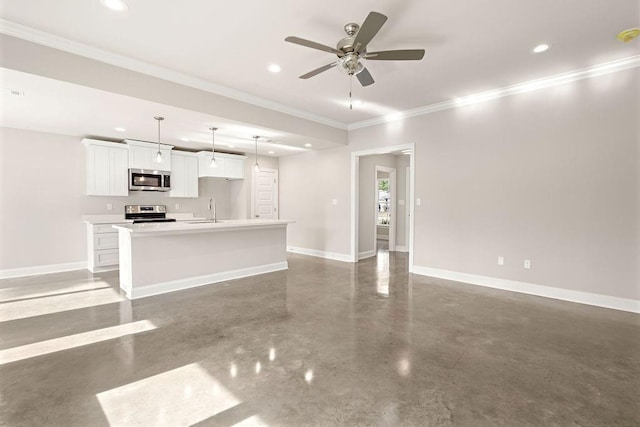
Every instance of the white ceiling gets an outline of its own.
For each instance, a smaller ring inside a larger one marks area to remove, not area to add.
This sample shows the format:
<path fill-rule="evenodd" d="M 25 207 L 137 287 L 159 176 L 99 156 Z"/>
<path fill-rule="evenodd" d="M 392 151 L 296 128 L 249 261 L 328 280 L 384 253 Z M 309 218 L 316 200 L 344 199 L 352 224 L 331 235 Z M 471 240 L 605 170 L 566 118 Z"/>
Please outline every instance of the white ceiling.
<path fill-rule="evenodd" d="M 336 145 L 323 141 L 302 137 L 274 129 L 261 128 L 218 117 L 69 83 L 8 69 L 0 68 L 0 126 L 103 139 L 133 139 L 158 142 L 157 123 L 153 116 L 165 116 L 161 126 L 161 142 L 192 150 L 211 150 L 212 137 L 209 127 L 214 126 L 219 129 L 216 133 L 216 150 L 231 152 L 254 153 L 255 145 L 252 136 L 259 135 L 258 154 L 277 157 L 309 150 L 329 148 Z M 21 92 L 18 97 L 12 91 Z M 118 132 L 116 127 L 126 129 Z M 313 148 L 305 147 L 310 142 Z"/>
<path fill-rule="evenodd" d="M 121 14 L 105 9 L 98 0 L 7 0 L 1 2 L 1 18 L 78 42 L 186 74 L 343 123 L 351 123 L 550 75 L 640 54 L 639 40 L 624 45 L 614 37 L 620 30 L 640 25 L 640 0 L 465 0 L 453 1 L 431 0 L 379 0 L 347 2 L 336 0 L 305 2 L 297 0 L 252 0 L 220 2 L 205 0 L 178 2 L 151 0 L 126 0 L 129 10 Z M 368 47 L 370 51 L 404 48 L 425 48 L 428 52 L 422 61 L 397 62 L 369 61 L 367 65 L 377 83 L 362 89 L 354 80 L 354 97 L 364 102 L 351 112 L 346 105 L 349 78 L 335 68 L 306 81 L 298 79 L 299 75 L 333 61 L 335 57 L 330 54 L 283 42 L 286 36 L 293 35 L 333 46 L 344 34 L 342 26 L 348 22 L 361 23 L 371 9 L 386 14 L 389 20 Z M 553 47 L 543 54 L 532 55 L 530 49 L 543 41 Z M 283 71 L 273 75 L 266 68 L 273 63 L 279 64 Z"/>

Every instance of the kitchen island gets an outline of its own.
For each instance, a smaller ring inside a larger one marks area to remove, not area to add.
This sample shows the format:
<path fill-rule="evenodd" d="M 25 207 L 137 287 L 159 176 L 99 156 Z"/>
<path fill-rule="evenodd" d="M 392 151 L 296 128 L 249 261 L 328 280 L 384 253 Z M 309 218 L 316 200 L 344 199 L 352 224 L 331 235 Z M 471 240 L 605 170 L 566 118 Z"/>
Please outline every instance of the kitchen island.
<path fill-rule="evenodd" d="M 173 223 L 123 224 L 112 226 L 118 230 L 120 273 L 120 285 L 130 300 L 269 272 L 287 269 L 286 246 L 286 226 L 293 221 L 256 219 L 252 220 L 229 220 L 216 222 L 198 221 L 188 221 Z"/>

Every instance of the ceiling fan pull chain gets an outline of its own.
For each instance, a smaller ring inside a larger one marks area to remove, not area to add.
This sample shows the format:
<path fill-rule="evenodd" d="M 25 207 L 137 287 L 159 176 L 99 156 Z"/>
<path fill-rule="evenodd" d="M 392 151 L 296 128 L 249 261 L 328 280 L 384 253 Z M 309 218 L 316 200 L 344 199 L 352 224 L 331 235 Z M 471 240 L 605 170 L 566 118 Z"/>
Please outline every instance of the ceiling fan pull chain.
<path fill-rule="evenodd" d="M 349 84 L 349 105 L 351 111 L 352 109 L 352 88 L 353 74 L 350 75 Z"/>

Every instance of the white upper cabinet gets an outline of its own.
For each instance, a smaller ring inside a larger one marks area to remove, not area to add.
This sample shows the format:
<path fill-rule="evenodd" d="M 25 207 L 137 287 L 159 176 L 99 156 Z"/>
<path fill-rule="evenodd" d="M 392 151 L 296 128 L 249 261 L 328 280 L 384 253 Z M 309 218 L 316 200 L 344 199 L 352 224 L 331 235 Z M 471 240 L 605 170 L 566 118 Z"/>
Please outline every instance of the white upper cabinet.
<path fill-rule="evenodd" d="M 187 197 L 198 198 L 198 156 L 194 153 L 178 151 L 171 151 L 171 190 L 169 194 L 170 197 Z"/>
<path fill-rule="evenodd" d="M 245 161 L 246 157 L 242 156 L 241 158 L 230 158 L 232 157 L 225 158 L 224 166 L 225 172 L 226 177 L 230 179 L 243 179 L 244 177 Z"/>
<path fill-rule="evenodd" d="M 162 144 L 160 146 L 160 150 L 162 157 L 161 163 L 156 160 L 158 149 L 158 144 L 141 141 L 131 140 L 125 140 L 129 150 L 129 168 L 134 169 L 139 169 L 165 171 L 171 171 L 171 151 L 174 146 Z"/>
<path fill-rule="evenodd" d="M 245 164 L 246 156 L 221 153 L 216 153 L 216 166 L 212 167 L 210 163 L 211 157 L 211 152 L 205 151 L 196 153 L 198 157 L 199 175 L 201 177 L 209 177 L 229 179 L 233 180 L 238 179 L 244 179 Z"/>
<path fill-rule="evenodd" d="M 86 153 L 87 195 L 106 196 L 128 196 L 128 157 L 129 151 L 126 145 L 115 143 L 89 139 L 83 139 L 83 142 L 86 147 Z"/>

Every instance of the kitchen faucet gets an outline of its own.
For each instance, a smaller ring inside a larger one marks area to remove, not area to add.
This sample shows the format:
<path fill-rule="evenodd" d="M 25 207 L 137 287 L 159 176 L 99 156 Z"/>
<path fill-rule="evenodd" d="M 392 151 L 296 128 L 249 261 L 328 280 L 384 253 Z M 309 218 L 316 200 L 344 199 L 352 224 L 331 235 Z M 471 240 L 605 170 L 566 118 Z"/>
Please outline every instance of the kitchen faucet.
<path fill-rule="evenodd" d="M 210 198 L 209 200 L 208 209 L 210 212 L 210 217 L 209 219 L 214 222 L 216 222 L 216 203 L 215 198 Z"/>

